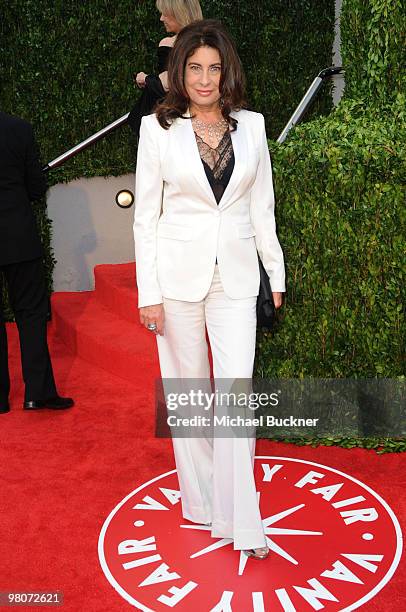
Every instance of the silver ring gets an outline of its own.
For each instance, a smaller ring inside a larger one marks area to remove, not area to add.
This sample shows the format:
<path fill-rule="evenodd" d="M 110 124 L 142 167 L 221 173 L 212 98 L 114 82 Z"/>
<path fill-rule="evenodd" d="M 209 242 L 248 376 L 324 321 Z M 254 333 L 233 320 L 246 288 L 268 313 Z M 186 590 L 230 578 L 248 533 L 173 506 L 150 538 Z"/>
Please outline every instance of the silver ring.
<path fill-rule="evenodd" d="M 157 328 L 157 324 L 155 323 L 151 323 L 147 325 L 147 328 L 152 331 L 156 330 Z"/>

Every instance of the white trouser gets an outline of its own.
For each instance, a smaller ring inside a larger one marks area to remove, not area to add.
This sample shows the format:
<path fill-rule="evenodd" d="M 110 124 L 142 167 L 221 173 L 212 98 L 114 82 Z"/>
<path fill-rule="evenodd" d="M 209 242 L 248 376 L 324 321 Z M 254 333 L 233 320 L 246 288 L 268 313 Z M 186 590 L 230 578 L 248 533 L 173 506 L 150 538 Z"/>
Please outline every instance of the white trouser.
<path fill-rule="evenodd" d="M 232 538 L 235 550 L 264 547 L 266 543 L 259 509 L 253 470 L 255 447 L 255 437 L 215 437 L 211 439 L 202 436 L 198 438 L 173 437 L 174 453 L 180 488 L 183 517 L 195 523 L 212 523 L 211 536 L 218 538 Z M 205 330 L 207 326 L 213 360 L 213 379 L 251 379 L 255 354 L 256 332 L 256 297 L 233 299 L 227 297 L 223 290 L 217 264 L 211 286 L 203 301 L 197 302 L 186 302 L 164 298 L 165 324 L 163 336 L 157 335 L 157 341 L 162 378 L 183 379 L 187 378 L 210 379 L 210 368 Z"/>

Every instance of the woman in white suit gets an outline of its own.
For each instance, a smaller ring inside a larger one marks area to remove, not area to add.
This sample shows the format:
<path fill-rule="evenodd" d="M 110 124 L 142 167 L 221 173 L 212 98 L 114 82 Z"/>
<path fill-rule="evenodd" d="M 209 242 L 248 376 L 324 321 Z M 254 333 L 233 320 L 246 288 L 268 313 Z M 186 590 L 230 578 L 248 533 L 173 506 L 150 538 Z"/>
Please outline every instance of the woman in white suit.
<path fill-rule="evenodd" d="M 218 20 L 201 20 L 186 26 L 178 35 L 168 66 L 169 93 L 154 114 L 142 118 L 137 161 L 134 234 L 140 322 L 156 335 L 162 379 L 210 379 L 206 328 L 212 353 L 214 380 L 252 378 L 256 337 L 256 301 L 259 289 L 258 252 L 269 276 L 276 309 L 280 307 L 285 289 L 283 255 L 275 230 L 272 172 L 263 115 L 245 110 L 244 75 L 234 43 Z M 184 518 L 197 523 L 210 524 L 212 537 L 233 539 L 234 548 L 258 559 L 264 559 L 268 554 L 258 503 L 253 470 L 255 438 L 233 437 L 202 438 L 173 437 L 173 442 Z"/>

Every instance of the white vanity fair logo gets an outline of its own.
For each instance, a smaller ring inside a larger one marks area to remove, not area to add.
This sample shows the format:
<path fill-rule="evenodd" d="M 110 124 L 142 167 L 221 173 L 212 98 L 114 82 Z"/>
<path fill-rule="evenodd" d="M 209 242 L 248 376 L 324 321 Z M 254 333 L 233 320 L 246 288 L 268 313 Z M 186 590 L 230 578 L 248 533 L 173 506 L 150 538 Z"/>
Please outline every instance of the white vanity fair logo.
<path fill-rule="evenodd" d="M 401 531 L 395 515 L 385 501 L 365 484 L 341 472 L 323 465 L 291 458 L 261 456 L 256 458 L 255 471 L 265 535 L 271 552 L 268 558 L 262 561 L 248 558 L 243 552 L 234 550 L 232 540 L 211 538 L 210 526 L 194 524 L 182 518 L 176 471 L 161 475 L 130 493 L 111 513 L 104 523 L 99 539 L 99 558 L 106 577 L 119 594 L 138 609 L 151 612 L 167 610 L 213 612 L 309 612 L 313 610 L 348 611 L 357 609 L 377 594 L 394 574 L 401 555 Z"/>

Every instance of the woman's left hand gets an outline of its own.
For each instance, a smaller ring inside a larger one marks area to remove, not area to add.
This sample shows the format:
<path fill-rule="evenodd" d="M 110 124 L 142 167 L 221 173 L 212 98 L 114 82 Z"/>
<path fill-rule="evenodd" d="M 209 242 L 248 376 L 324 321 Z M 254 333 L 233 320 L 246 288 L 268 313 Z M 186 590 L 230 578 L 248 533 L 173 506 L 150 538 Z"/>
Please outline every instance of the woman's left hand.
<path fill-rule="evenodd" d="M 136 85 L 140 88 L 144 88 L 145 86 L 145 80 L 148 75 L 144 72 L 138 72 L 135 78 Z"/>
<path fill-rule="evenodd" d="M 272 292 L 275 309 L 276 309 L 280 308 L 283 302 L 283 296 L 282 292 Z"/>

